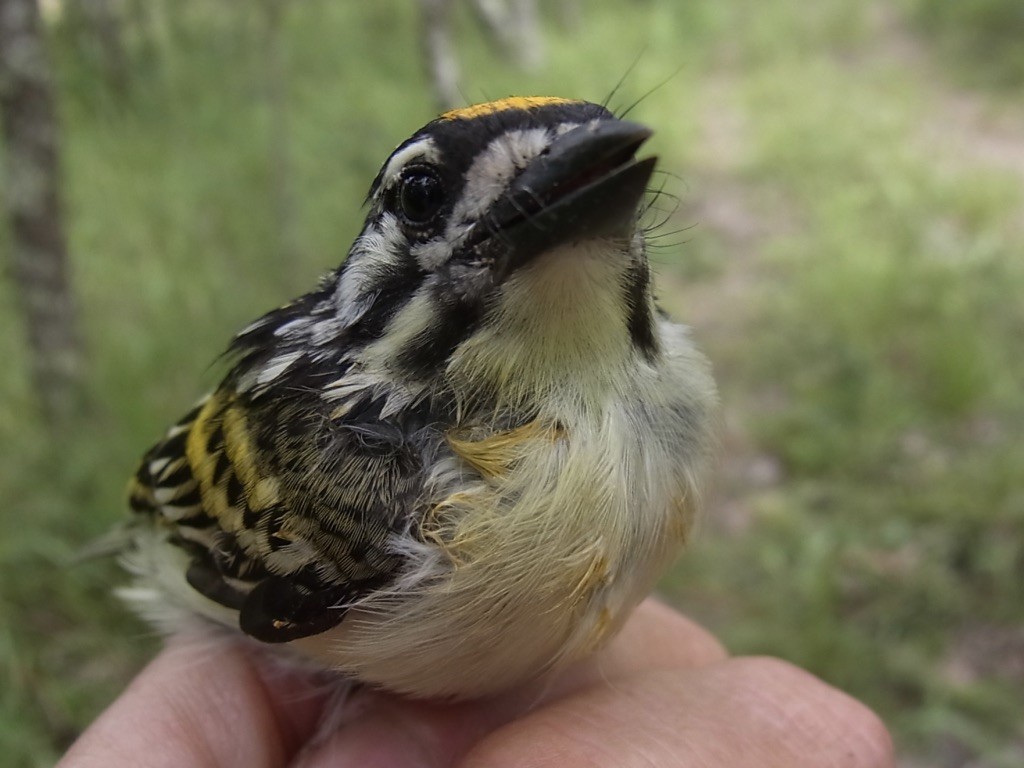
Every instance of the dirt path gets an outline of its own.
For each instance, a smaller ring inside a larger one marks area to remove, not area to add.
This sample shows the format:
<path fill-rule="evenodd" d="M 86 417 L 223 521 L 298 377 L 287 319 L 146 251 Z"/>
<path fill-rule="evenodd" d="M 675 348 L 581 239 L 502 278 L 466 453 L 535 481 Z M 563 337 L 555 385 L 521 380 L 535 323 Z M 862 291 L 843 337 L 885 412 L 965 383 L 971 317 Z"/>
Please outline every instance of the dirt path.
<path fill-rule="evenodd" d="M 744 427 L 744 413 L 767 404 L 742 400 L 751 396 L 729 387 L 730 369 L 757 321 L 751 311 L 768 277 L 762 256 L 766 245 L 800 227 L 794 211 L 787 211 L 781 195 L 753 187 L 741 178 L 748 128 L 728 50 L 721 53 L 721 65 L 705 80 L 694 108 L 701 126 L 697 145 L 691 155 L 695 164 L 687 169 L 687 183 L 694 190 L 693 201 L 678 213 L 676 220 L 685 226 L 695 224 L 692 237 L 713 246 L 722 259 L 713 278 L 692 281 L 671 272 L 659 276 L 669 311 L 692 326 L 699 341 L 715 362 L 724 395 L 724 439 L 719 479 L 706 517 L 711 530 L 736 533 L 746 530 L 751 519 L 751 496 L 782 481 L 782 470 L 776 458 L 759 452 Z M 926 107 L 913 131 L 917 142 L 955 175 L 981 170 L 1014 174 L 1024 187 L 1024 106 L 995 104 L 994 100 L 956 85 L 940 68 L 927 49 L 890 5 L 876 2 L 869 15 L 873 59 L 911 78 Z M 1009 225 L 1024 228 L 1024 194 L 1019 221 Z"/>
<path fill-rule="evenodd" d="M 979 168 L 1011 173 L 1024 185 L 1024 103 L 971 91 L 954 83 L 936 57 L 929 52 L 924 43 L 907 28 L 904 19 L 888 4 L 876 2 L 871 11 L 872 36 L 877 42 L 880 58 L 887 61 L 893 70 L 911 73 L 915 81 L 915 90 L 924 95 L 929 109 L 920 122 L 918 137 L 924 146 L 934 149 L 934 156 L 949 162 L 952 170 L 962 171 Z"/>

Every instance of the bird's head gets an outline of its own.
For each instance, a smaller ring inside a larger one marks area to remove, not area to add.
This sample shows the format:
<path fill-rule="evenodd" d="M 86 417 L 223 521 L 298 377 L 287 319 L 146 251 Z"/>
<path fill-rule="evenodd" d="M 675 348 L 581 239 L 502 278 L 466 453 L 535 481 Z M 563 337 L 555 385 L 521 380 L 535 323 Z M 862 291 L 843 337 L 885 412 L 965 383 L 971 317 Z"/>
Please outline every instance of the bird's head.
<path fill-rule="evenodd" d="M 510 98 L 444 113 L 395 149 L 371 185 L 365 226 L 336 277 L 334 298 L 337 315 L 349 339 L 359 342 L 358 364 L 402 381 L 432 381 L 442 378 L 517 400 L 557 386 L 565 377 L 590 379 L 592 387 L 612 380 L 617 370 L 655 361 L 659 352 L 643 233 L 638 223 L 640 205 L 655 164 L 655 158 L 636 160 L 636 150 L 652 134 L 645 126 L 620 120 L 600 105 L 556 98 Z"/>

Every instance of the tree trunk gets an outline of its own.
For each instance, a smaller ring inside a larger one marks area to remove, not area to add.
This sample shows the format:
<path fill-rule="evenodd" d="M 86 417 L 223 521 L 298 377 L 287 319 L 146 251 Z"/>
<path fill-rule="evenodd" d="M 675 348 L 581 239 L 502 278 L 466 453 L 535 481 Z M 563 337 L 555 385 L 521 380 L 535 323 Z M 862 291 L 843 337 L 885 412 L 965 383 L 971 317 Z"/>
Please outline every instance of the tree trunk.
<path fill-rule="evenodd" d="M 27 334 L 34 383 L 45 417 L 55 425 L 68 416 L 75 406 L 82 365 L 82 351 L 77 329 L 77 315 L 70 284 L 67 249 L 62 223 L 59 190 L 58 132 L 49 69 L 36 0 L 0 0 L 0 121 L 6 153 L 5 194 L 12 256 L 11 270 Z"/>
<path fill-rule="evenodd" d="M 557 20 L 564 31 L 572 33 L 578 31 L 582 25 L 583 12 L 581 0 L 560 0 L 557 5 Z"/>
<path fill-rule="evenodd" d="M 421 43 L 435 95 L 436 102 L 441 111 L 451 109 L 463 102 L 458 83 L 459 75 L 458 66 L 451 37 L 450 22 L 451 0 L 420 0 L 421 33 Z"/>
<path fill-rule="evenodd" d="M 545 57 L 544 46 L 536 0 L 473 0 L 470 5 L 480 26 L 505 57 L 520 67 L 529 70 L 536 70 L 542 65 Z"/>
<path fill-rule="evenodd" d="M 545 59 L 545 46 L 541 28 L 536 0 L 512 0 L 512 21 L 517 42 L 516 59 L 521 67 L 534 72 L 541 67 Z"/>

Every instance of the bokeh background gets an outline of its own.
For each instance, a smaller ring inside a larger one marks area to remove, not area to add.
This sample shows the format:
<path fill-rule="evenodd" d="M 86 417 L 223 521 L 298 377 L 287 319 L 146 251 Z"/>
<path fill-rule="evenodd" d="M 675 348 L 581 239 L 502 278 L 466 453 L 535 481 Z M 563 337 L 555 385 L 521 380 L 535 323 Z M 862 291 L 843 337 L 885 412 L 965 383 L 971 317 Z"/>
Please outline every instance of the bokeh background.
<path fill-rule="evenodd" d="M 689 550 L 662 586 L 666 597 L 716 630 L 735 653 L 769 653 L 789 659 L 869 703 L 896 735 L 902 768 L 1008 768 L 1024 764 L 1024 4 L 1016 0 L 540 0 L 537 15 L 487 31 L 466 0 L 452 0 L 440 46 L 460 68 L 454 99 L 472 102 L 514 93 L 570 95 L 610 103 L 657 129 L 651 146 L 662 158 L 664 188 L 652 255 L 663 305 L 688 324 L 715 363 L 725 408 L 722 461 L 707 514 Z M 0 283 L 0 750 L 5 765 L 48 765 L 153 653 L 158 641 L 110 595 L 123 578 L 111 561 L 72 563 L 76 551 L 122 518 L 124 484 L 141 452 L 218 377 L 217 357 L 232 333 L 255 316 L 312 286 L 318 275 L 340 262 L 361 223 L 361 200 L 381 161 L 396 144 L 436 113 L 438 95 L 421 48 L 423 5 L 408 1 L 66 0 L 46 4 L 44 32 L 59 119 L 63 211 L 79 332 L 85 343 L 80 405 L 49 424 L 40 416 L 18 287 L 11 278 Z M 0 223 L 0 254 L 12 253 L 12 230 Z"/>

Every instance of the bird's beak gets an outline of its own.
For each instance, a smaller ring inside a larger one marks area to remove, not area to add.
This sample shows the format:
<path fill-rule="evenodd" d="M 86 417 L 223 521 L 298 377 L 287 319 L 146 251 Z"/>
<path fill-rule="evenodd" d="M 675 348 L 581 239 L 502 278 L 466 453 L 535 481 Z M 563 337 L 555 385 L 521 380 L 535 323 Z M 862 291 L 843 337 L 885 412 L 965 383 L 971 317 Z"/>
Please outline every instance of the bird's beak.
<path fill-rule="evenodd" d="M 580 126 L 555 139 L 546 152 L 533 160 L 471 230 L 463 246 L 471 257 L 490 264 L 497 282 L 543 253 L 563 244 L 599 238 L 630 239 L 636 225 L 638 207 L 656 163 L 657 157 L 636 160 L 636 150 L 653 134 L 647 127 L 626 121 L 608 120 Z"/>

